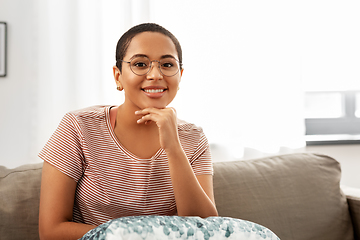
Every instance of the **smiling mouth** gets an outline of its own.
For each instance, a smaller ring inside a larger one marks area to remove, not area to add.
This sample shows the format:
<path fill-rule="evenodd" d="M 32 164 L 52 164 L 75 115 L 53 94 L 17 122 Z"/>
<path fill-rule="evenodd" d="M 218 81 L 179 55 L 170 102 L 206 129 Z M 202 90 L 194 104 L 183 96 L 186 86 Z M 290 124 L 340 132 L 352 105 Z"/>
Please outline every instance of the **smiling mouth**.
<path fill-rule="evenodd" d="M 142 89 L 144 92 L 149 93 L 161 93 L 165 91 L 166 90 L 168 89 Z"/>

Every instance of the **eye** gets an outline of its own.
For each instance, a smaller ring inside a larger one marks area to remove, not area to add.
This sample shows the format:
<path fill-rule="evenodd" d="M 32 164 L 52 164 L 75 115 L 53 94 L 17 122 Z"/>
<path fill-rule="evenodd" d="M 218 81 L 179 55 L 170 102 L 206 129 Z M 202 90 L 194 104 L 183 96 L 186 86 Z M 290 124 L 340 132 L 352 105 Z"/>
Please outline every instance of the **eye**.
<path fill-rule="evenodd" d="M 171 68 L 175 65 L 173 63 L 169 62 L 164 62 L 166 63 L 162 63 L 161 66 L 163 68 Z"/>
<path fill-rule="evenodd" d="M 134 62 L 133 65 L 134 67 L 141 68 L 146 68 L 147 66 L 146 62 L 136 61 L 138 62 Z"/>
<path fill-rule="evenodd" d="M 162 59 L 160 62 L 161 68 L 166 69 L 176 68 L 178 65 L 177 61 L 175 59 L 171 58 L 164 58 L 166 59 Z"/>

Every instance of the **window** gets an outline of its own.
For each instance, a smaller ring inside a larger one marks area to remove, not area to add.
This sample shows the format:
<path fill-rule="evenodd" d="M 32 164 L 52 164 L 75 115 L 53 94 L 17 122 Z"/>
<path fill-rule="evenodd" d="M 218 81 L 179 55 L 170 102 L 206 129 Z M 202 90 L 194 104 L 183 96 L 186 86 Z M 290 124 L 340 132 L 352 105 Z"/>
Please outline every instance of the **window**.
<path fill-rule="evenodd" d="M 360 118 L 360 94 L 359 92 L 355 94 L 355 100 L 356 98 L 355 103 L 355 116 L 358 118 Z"/>
<path fill-rule="evenodd" d="M 360 16 L 358 13 L 360 9 L 360 1 L 349 0 L 351 1 L 311 1 L 311 8 L 308 4 L 303 10 L 304 16 L 302 24 L 302 56 L 301 77 L 304 84 L 305 100 L 305 116 L 306 136 L 307 144 L 328 144 L 351 143 L 360 143 L 360 104 L 359 100 L 360 92 L 360 72 L 359 68 L 360 64 L 360 33 L 354 29 L 359 29 L 360 25 Z"/>
<path fill-rule="evenodd" d="M 305 120 L 307 140 L 307 145 L 324 144 L 336 144 L 343 143 L 347 144 L 352 143 L 360 143 L 360 91 L 333 91 L 331 92 L 307 92 L 305 95 Z"/>

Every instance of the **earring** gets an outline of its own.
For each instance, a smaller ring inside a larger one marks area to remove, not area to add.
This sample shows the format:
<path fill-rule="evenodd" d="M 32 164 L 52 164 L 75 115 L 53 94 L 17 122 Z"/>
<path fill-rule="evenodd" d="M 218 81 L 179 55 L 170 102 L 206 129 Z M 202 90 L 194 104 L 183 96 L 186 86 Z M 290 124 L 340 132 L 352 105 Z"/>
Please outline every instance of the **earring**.
<path fill-rule="evenodd" d="M 118 86 L 117 85 L 117 90 L 120 91 L 124 90 L 123 89 L 122 87 Z"/>
<path fill-rule="evenodd" d="M 178 90 L 180 90 L 180 87 L 178 85 Z"/>

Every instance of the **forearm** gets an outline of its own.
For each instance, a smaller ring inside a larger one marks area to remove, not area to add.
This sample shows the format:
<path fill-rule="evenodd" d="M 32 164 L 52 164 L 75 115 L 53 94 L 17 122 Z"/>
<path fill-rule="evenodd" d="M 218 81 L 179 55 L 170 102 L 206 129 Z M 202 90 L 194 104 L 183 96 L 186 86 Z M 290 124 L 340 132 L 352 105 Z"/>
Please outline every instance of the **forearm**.
<path fill-rule="evenodd" d="M 72 222 L 75 191 L 77 183 L 71 178 L 64 174 L 48 163 L 44 162 L 42 174 L 42 178 L 40 198 L 39 215 L 39 235 L 42 240 L 47 239 L 79 239 L 88 231 L 96 227 L 90 225 Z"/>
<path fill-rule="evenodd" d="M 167 155 L 172 184 L 174 191 L 178 215 L 183 216 L 198 216 L 202 217 L 217 216 L 217 212 L 213 198 L 212 175 L 203 175 L 196 177 L 188 160 L 181 146 L 179 139 L 179 135 L 177 130 L 178 126 L 175 111 L 173 108 L 158 109 L 154 108 L 147 108 L 134 113 L 143 116 L 136 123 L 141 124 L 151 121 L 155 122 L 159 130 L 159 135 L 160 145 L 165 151 Z"/>
<path fill-rule="evenodd" d="M 65 239 L 78 239 L 80 238 L 86 233 L 97 226 L 79 223 L 71 222 L 63 222 L 58 224 L 50 226 L 49 225 L 45 226 L 40 225 L 40 239 L 43 240 L 52 239 L 50 240 Z"/>
<path fill-rule="evenodd" d="M 168 158 L 170 173 L 175 196 L 178 214 L 180 216 L 199 216 L 205 218 L 211 216 L 218 216 L 217 211 L 214 203 L 212 197 L 209 196 L 203 188 L 197 179 L 187 158 L 183 150 L 179 144 L 179 147 L 174 148 L 166 151 Z"/>

